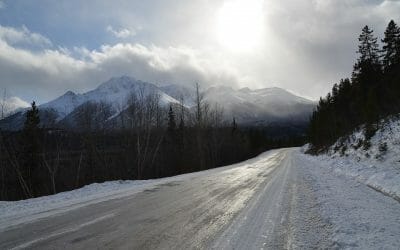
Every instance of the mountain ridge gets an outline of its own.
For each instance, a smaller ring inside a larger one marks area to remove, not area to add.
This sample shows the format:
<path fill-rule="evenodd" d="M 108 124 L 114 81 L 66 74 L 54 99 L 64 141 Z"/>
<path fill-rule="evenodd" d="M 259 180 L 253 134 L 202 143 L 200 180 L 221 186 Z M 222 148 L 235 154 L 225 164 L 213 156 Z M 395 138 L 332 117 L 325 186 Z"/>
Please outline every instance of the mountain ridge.
<path fill-rule="evenodd" d="M 251 125 L 253 123 L 259 126 L 276 122 L 295 121 L 306 122 L 315 105 L 315 103 L 305 98 L 297 96 L 284 89 L 276 87 L 259 89 L 244 88 L 236 90 L 228 86 L 214 86 L 207 89 L 203 92 L 205 101 L 213 105 L 217 104 L 223 108 L 226 120 L 231 120 L 234 116 L 239 124 Z M 111 106 L 109 118 L 115 117 L 120 113 L 127 108 L 127 102 L 131 93 L 144 97 L 148 96 L 152 94 L 157 94 L 160 98 L 160 103 L 162 107 L 168 107 L 171 103 L 179 104 L 182 100 L 184 106 L 189 109 L 194 106 L 195 95 L 194 86 L 192 88 L 180 85 L 171 84 L 160 86 L 146 82 L 127 76 L 121 76 L 119 77 L 113 77 L 102 83 L 94 89 L 81 94 L 69 90 L 62 95 L 48 102 L 38 106 L 39 110 L 44 110 L 49 115 L 56 116 L 55 121 L 59 122 L 63 120 L 75 111 L 79 107 L 87 103 L 105 103 Z M 21 129 L 22 120 L 24 119 L 24 110 L 0 120 L 0 128 L 12 130 Z"/>

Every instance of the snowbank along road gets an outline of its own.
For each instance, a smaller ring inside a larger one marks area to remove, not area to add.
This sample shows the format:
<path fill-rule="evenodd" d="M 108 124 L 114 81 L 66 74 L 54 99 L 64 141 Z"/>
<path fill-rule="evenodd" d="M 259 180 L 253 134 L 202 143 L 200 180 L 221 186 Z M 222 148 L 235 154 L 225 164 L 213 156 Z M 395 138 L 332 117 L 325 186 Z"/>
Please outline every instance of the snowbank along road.
<path fill-rule="evenodd" d="M 63 207 L 26 211 L 20 214 L 0 215 L 0 249 L 280 249 L 313 248 L 398 248 L 400 244 L 400 205 L 397 201 L 353 180 L 334 175 L 295 149 L 281 149 L 267 152 L 253 159 L 231 166 L 154 181 L 127 191 L 92 200 L 71 202 Z M 4 203 L 3 207 L 11 208 L 15 203 Z M 379 223 L 375 223 L 373 218 L 379 219 Z M 51 196 L 45 198 L 52 200 Z M 355 214 L 350 211 L 360 212 Z"/>

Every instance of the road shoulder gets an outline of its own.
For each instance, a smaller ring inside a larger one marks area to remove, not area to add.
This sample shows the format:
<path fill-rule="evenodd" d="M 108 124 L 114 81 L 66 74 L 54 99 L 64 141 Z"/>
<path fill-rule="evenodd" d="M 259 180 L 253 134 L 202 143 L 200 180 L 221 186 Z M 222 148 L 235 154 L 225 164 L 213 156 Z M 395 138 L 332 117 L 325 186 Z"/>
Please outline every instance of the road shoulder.
<path fill-rule="evenodd" d="M 347 176 L 340 175 L 327 166 L 325 162 L 313 160 L 310 156 L 304 155 L 298 151 L 294 153 L 294 160 L 298 167 L 298 171 L 302 172 L 305 178 L 310 185 L 311 190 L 315 193 L 317 203 L 321 212 L 322 217 L 326 224 L 331 226 L 333 248 L 372 249 L 397 249 L 400 244 L 400 212 L 400 203 L 390 197 L 384 195 L 372 189 L 365 184 Z"/>

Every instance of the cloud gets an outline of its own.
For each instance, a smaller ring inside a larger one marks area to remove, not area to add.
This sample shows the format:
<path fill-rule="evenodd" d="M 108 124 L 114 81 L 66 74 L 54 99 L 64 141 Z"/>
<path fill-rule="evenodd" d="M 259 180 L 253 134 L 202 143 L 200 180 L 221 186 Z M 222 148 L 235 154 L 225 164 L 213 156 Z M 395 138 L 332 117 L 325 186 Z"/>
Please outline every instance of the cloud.
<path fill-rule="evenodd" d="M 362 27 L 367 24 L 373 28 L 377 36 L 381 37 L 390 18 L 399 23 L 400 1 L 378 0 L 348 0 L 344 1 L 330 0 L 263 0 L 264 30 L 262 40 L 257 50 L 240 53 L 229 51 L 219 42 L 214 27 L 218 18 L 219 10 L 227 0 L 209 1 L 198 0 L 188 1 L 144 1 L 134 0 L 96 1 L 60 0 L 56 2 L 48 1 L 32 4 L 28 1 L 16 0 L 7 2 L 7 18 L 15 21 L 20 28 L 0 27 L 0 84 L 14 90 L 27 100 L 38 98 L 42 101 L 51 99 L 67 90 L 82 91 L 91 89 L 110 77 L 124 74 L 155 83 L 172 82 L 183 84 L 191 84 L 196 81 L 211 84 L 221 84 L 254 88 L 277 86 L 316 99 L 331 89 L 332 84 L 351 74 L 352 66 L 356 59 L 357 39 Z M 30 14 L 17 19 L 17 7 L 26 9 Z M 46 32 L 47 37 L 24 28 L 23 23 L 29 23 L 32 30 Z"/>
<path fill-rule="evenodd" d="M 18 97 L 8 97 L 4 95 L 4 96 L 1 97 L 0 102 L 0 119 L 3 117 L 5 117 L 17 111 L 22 108 L 25 108 L 30 106 L 31 105 Z"/>
<path fill-rule="evenodd" d="M 123 39 L 134 36 L 138 33 L 137 32 L 135 29 L 130 29 L 124 28 L 116 29 L 114 28 L 110 25 L 109 24 L 106 28 L 106 31 L 114 35 L 115 37 Z"/>
<path fill-rule="evenodd" d="M 0 9 L 4 9 L 6 6 L 4 2 L 0 0 Z"/>
<path fill-rule="evenodd" d="M 48 47 L 52 45 L 51 41 L 47 38 L 37 33 L 32 32 L 25 26 L 20 27 L 22 28 L 16 28 L 1 26 L 0 24 L 0 40 L 4 41 L 11 45 L 24 45 L 42 47 Z"/>
<path fill-rule="evenodd" d="M 315 98 L 328 92 L 334 83 L 345 77 L 350 77 L 352 68 L 357 56 L 356 52 L 359 35 L 363 26 L 368 25 L 374 29 L 374 34 L 381 38 L 388 22 L 393 18 L 399 24 L 400 1 L 367 0 L 350 0 L 346 1 L 326 0 L 302 0 L 298 1 L 286 0 L 270 0 L 265 2 L 265 11 L 267 30 L 266 34 L 265 57 L 270 60 L 260 60 L 263 67 L 263 72 L 257 72 L 257 79 L 264 79 L 268 83 L 274 82 L 281 87 L 287 88 L 303 95 Z"/>
<path fill-rule="evenodd" d="M 96 50 L 89 50 L 85 48 L 76 48 L 72 51 L 64 48 L 54 49 L 45 49 L 34 52 L 26 49 L 13 46 L 16 39 L 12 40 L 8 39 L 0 38 L 0 64 L 1 86 L 15 93 L 21 93 L 21 97 L 27 100 L 35 99 L 41 102 L 50 100 L 68 90 L 83 92 L 94 88 L 102 82 L 113 76 L 130 75 L 142 80 L 161 84 L 165 83 L 192 84 L 199 82 L 203 84 L 212 84 L 237 85 L 238 77 L 237 72 L 223 63 L 219 60 L 212 60 L 210 56 L 189 47 L 170 47 L 164 48 L 153 45 L 145 46 L 140 44 L 122 43 L 111 45 L 104 45 Z M 10 28 L 5 28 L 10 32 L 18 32 Z"/>
<path fill-rule="evenodd" d="M 0 119 L 9 115 L 17 111 L 22 108 L 25 108 L 30 106 L 30 104 L 20 98 L 16 96 L 14 96 L 10 97 L 6 89 L 3 89 L 0 94 L 1 95 L 0 100 Z"/>

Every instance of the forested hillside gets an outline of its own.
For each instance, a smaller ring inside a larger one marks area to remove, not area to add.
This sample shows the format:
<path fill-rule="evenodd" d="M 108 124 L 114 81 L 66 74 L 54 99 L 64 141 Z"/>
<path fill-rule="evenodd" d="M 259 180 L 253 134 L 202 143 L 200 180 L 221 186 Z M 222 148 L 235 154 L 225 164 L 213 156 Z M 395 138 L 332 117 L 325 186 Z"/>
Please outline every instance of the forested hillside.
<path fill-rule="evenodd" d="M 400 28 L 392 19 L 389 23 L 384 34 L 381 47 L 371 28 L 367 26 L 364 27 L 358 39 L 359 40 L 358 53 L 359 57 L 353 68 L 351 79 L 343 79 L 338 83 L 333 86 L 332 90 L 325 98 L 321 98 L 317 108 L 313 113 L 310 122 L 308 133 L 309 139 L 312 145 L 311 151 L 317 153 L 326 149 L 341 137 L 348 135 L 358 126 L 365 124 L 365 136 L 366 140 L 363 146 L 368 148 L 368 139 L 373 136 L 379 125 L 379 120 L 391 114 L 395 114 L 400 112 Z"/>
<path fill-rule="evenodd" d="M 194 109 L 188 110 L 183 105 L 173 104 L 168 107 L 163 107 L 157 94 L 143 95 L 139 93 L 131 93 L 127 109 L 119 115 L 125 125 L 111 130 L 102 122 L 108 111 L 100 104 L 90 103 L 79 108 L 79 112 L 73 113 L 69 119 L 76 124 L 79 130 L 40 127 L 41 121 L 40 110 L 34 102 L 26 113 L 22 131 L 0 131 L 0 200 L 14 200 L 52 194 L 81 187 L 91 183 L 118 180 L 150 179 L 175 175 L 208 169 L 241 161 L 254 156 L 268 149 L 289 146 L 301 145 L 304 141 L 304 136 L 300 134 L 289 136 L 271 138 L 265 130 L 260 128 L 240 128 L 234 119 L 229 123 L 223 121 L 223 110 L 206 102 L 197 87 Z"/>

